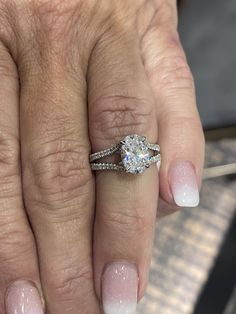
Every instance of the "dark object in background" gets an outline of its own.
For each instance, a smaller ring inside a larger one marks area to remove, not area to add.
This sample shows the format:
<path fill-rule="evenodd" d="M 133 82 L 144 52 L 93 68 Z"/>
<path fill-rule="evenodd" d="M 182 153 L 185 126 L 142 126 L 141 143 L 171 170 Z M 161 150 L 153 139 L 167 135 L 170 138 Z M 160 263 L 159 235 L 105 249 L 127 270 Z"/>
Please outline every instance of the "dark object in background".
<path fill-rule="evenodd" d="M 208 281 L 203 290 L 201 294 L 197 304 L 195 308 L 194 314 L 223 314 L 228 304 L 230 298 L 235 288 L 236 278 L 236 237 L 236 216 L 235 216 L 228 233 L 222 246 L 221 250 L 213 268 L 209 277 Z M 236 307 L 234 310 L 236 311 Z"/>
<path fill-rule="evenodd" d="M 187 1 L 185 0 L 177 0 L 177 4 L 179 9 L 180 9 L 182 5 Z"/>
<path fill-rule="evenodd" d="M 180 36 L 187 55 L 188 60 L 195 79 L 198 104 L 201 119 L 205 130 L 212 130 L 207 138 L 220 138 L 236 136 L 236 43 L 235 39 L 236 23 L 236 0 L 230 0 L 225 1 L 219 0 L 179 0 L 178 5 L 180 10 L 179 25 Z M 236 314 L 236 217 L 228 233 L 212 271 L 199 299 L 193 314 Z"/>
<path fill-rule="evenodd" d="M 205 129 L 219 128 L 223 127 L 236 125 L 236 43 L 235 39 L 236 21 L 236 0 L 230 0 L 224 1 L 220 0 L 186 0 L 181 2 L 181 6 L 179 22 L 179 28 L 181 39 L 187 55 L 190 66 L 193 72 L 196 84 L 196 88 L 199 112 Z"/>

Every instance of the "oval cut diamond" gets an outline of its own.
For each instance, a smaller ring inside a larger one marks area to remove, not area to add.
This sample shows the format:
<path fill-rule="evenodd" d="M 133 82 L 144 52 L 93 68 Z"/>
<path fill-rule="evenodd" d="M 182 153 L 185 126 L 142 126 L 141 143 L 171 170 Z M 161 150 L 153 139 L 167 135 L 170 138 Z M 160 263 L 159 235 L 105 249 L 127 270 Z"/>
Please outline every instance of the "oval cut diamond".
<path fill-rule="evenodd" d="M 125 137 L 125 138 L 121 143 L 121 156 L 123 165 L 127 173 L 128 172 L 134 174 L 138 173 L 142 173 L 145 169 L 145 168 L 149 166 L 150 160 L 150 156 L 148 146 L 148 144 L 145 137 L 137 135 L 130 135 Z"/>

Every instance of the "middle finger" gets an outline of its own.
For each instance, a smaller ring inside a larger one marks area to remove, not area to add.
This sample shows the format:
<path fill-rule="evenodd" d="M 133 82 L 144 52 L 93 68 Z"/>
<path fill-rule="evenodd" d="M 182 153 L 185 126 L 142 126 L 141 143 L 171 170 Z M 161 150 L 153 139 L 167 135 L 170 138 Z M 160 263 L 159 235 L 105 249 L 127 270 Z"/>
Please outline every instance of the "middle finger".
<path fill-rule="evenodd" d="M 26 49 L 22 54 L 23 58 L 19 60 L 21 87 L 21 114 L 20 119 L 21 127 L 23 183 L 25 203 L 36 239 L 38 252 L 42 284 L 46 301 L 47 313 L 68 314 L 74 314 L 80 312 L 90 314 L 100 313 L 93 287 L 93 283 L 91 239 L 93 218 L 94 188 L 88 158 L 90 148 L 87 129 L 86 94 L 86 85 L 82 68 L 76 46 L 67 46 L 68 42 L 75 42 L 70 32 L 63 34 L 66 30 L 65 16 L 61 15 L 59 21 L 60 28 L 54 26 L 47 30 L 47 23 L 57 17 L 52 9 L 42 15 L 38 15 L 41 19 L 39 28 L 32 38 L 36 41 L 32 45 L 32 49 Z M 78 59 L 74 60 L 70 57 L 75 54 Z M 56 36 L 63 36 L 61 40 Z M 61 28 L 64 24 L 65 29 Z"/>

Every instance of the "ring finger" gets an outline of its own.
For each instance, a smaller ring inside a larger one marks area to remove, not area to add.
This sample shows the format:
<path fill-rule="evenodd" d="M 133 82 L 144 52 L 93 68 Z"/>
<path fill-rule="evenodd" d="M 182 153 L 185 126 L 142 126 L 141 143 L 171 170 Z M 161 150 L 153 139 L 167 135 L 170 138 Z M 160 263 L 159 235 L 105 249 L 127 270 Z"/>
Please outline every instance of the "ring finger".
<path fill-rule="evenodd" d="M 121 313 L 134 313 L 138 298 L 144 293 L 151 255 L 157 203 L 158 189 L 158 180 L 157 167 L 153 166 L 144 173 L 139 175 L 117 173 L 112 171 L 96 173 L 96 212 L 94 246 L 95 272 L 95 282 L 98 295 L 103 299 L 103 307 L 106 314 Z M 93 152 L 104 149 L 122 140 L 126 135 L 135 134 L 146 136 L 149 142 L 157 142 L 157 127 L 153 97 L 145 73 L 140 55 L 138 42 L 135 31 L 131 29 L 129 32 L 117 33 L 110 30 L 96 46 L 91 59 L 88 78 L 89 98 L 90 134 Z M 102 281 L 102 289 L 99 288 Z"/>

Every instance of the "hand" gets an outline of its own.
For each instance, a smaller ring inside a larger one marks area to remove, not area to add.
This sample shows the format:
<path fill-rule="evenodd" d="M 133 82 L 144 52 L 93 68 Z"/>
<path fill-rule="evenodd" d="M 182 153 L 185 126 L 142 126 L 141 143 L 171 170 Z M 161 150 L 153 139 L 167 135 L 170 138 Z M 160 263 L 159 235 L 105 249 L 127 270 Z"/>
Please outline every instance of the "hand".
<path fill-rule="evenodd" d="M 151 254 L 158 197 L 158 173 L 154 166 L 141 175 L 130 175 L 105 171 L 97 174 L 95 180 L 91 172 L 88 158 L 90 151 L 102 150 L 119 141 L 126 135 L 135 133 L 145 135 L 150 142 L 159 142 L 162 153 L 162 163 L 160 171 L 160 191 L 163 201 L 170 207 L 177 205 L 195 206 L 198 202 L 198 191 L 200 187 L 204 147 L 203 134 L 196 107 L 193 80 L 176 30 L 177 18 L 175 0 L 99 0 L 40 1 L 32 0 L 0 0 L 0 215 L 0 312 L 10 314 L 44 313 L 39 295 L 44 297 L 46 312 L 51 314 L 100 313 L 100 302 L 106 314 L 119 313 L 133 313 L 138 299 L 142 297 L 145 290 Z M 95 203 L 96 216 L 94 221 Z"/>

